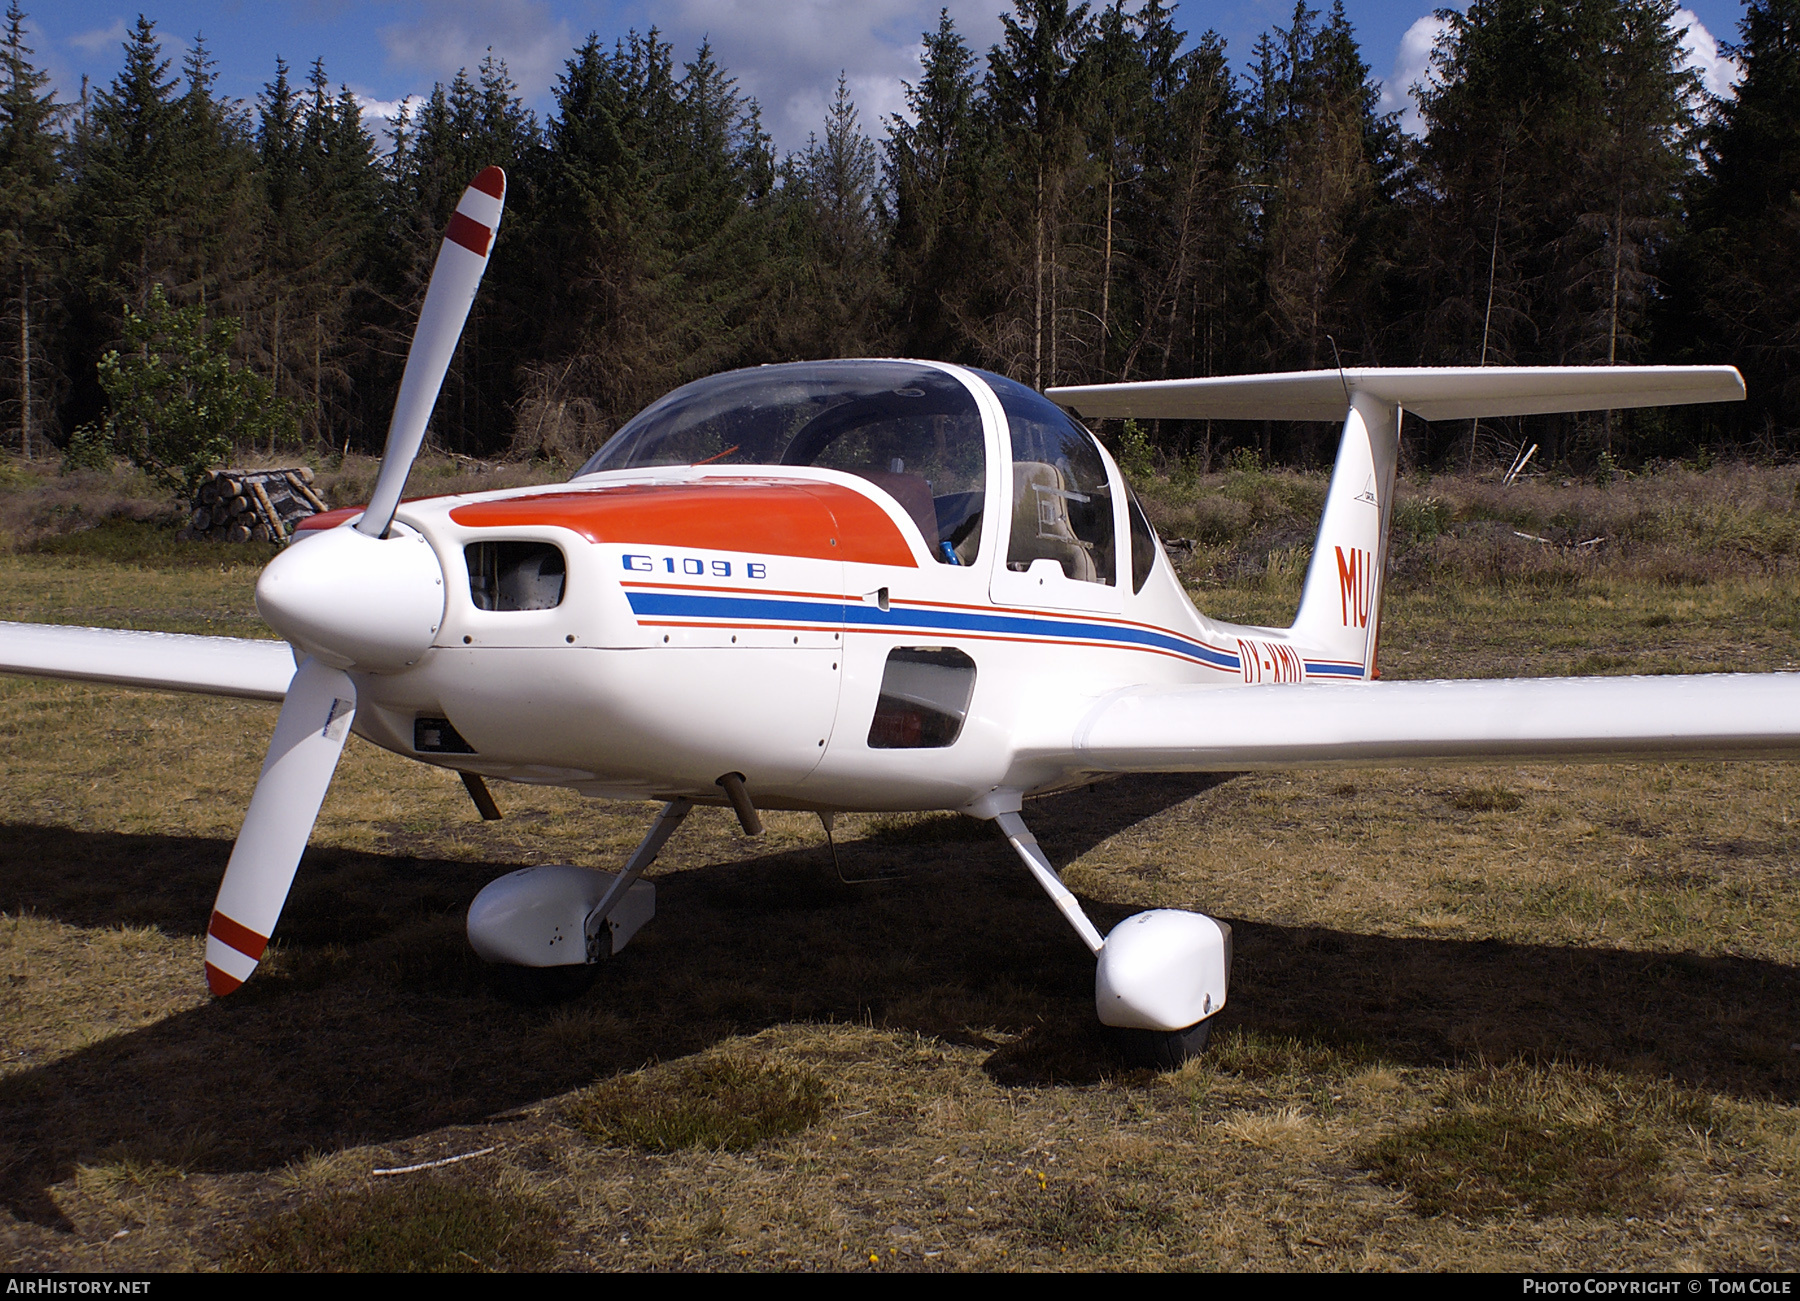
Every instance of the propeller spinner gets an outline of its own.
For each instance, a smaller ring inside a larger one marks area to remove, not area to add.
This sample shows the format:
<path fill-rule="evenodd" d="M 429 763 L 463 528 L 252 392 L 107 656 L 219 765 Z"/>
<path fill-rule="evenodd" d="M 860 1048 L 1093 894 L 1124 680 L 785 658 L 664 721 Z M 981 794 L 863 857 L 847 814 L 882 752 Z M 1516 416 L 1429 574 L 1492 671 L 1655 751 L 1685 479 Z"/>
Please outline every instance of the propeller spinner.
<path fill-rule="evenodd" d="M 432 274 L 397 399 L 378 480 L 371 502 L 353 529 L 334 529 L 286 550 L 266 568 L 257 585 L 257 605 L 265 620 L 304 655 L 287 692 L 264 766 L 220 887 L 208 928 L 205 971 L 214 995 L 231 993 L 254 971 L 272 934 L 355 716 L 357 691 L 346 670 L 402 672 L 429 646 L 443 616 L 444 574 L 429 546 L 409 530 L 394 530 L 393 517 L 490 255 L 504 205 L 505 175 L 499 167 L 488 167 L 466 189 L 450 221 Z"/>

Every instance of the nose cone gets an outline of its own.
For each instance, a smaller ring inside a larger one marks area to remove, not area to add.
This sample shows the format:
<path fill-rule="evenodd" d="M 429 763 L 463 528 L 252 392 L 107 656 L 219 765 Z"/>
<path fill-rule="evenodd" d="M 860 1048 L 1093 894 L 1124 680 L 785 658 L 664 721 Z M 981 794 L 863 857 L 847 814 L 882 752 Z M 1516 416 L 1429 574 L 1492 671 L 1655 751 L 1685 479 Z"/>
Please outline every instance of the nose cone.
<path fill-rule="evenodd" d="M 265 568 L 257 584 L 256 605 L 264 620 L 283 638 L 334 667 L 393 673 L 413 664 L 431 644 L 442 621 L 445 602 L 444 573 L 430 545 L 416 532 L 396 524 L 390 538 L 372 538 L 348 526 L 327 530 L 289 547 Z"/>

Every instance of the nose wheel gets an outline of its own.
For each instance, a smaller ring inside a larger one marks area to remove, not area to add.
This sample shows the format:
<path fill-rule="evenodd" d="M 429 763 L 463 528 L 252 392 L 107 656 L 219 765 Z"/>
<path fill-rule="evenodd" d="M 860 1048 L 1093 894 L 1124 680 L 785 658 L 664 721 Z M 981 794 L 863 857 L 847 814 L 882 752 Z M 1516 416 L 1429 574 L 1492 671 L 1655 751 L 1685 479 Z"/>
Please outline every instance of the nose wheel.
<path fill-rule="evenodd" d="M 1209 1040 L 1212 1020 L 1225 1005 L 1231 961 L 1231 931 L 1227 925 L 1203 914 L 1161 908 L 1129 916 L 1103 938 L 1016 812 L 1000 812 L 993 818 L 1031 873 L 1097 959 L 1095 998 L 1098 1018 L 1110 1030 L 1123 1055 L 1135 1065 L 1172 1070 L 1202 1051 Z"/>
<path fill-rule="evenodd" d="M 506 1002 L 528 1007 L 552 1006 L 571 1001 L 585 994 L 595 983 L 599 968 L 597 963 L 543 967 L 526 967 L 503 962 L 489 968 L 488 976 L 495 993 Z"/>
<path fill-rule="evenodd" d="M 1131 1064 L 1161 1071 L 1176 1069 L 1202 1052 L 1207 1045 L 1213 1023 L 1211 1018 L 1183 1030 L 1162 1031 L 1115 1027 L 1109 1027 L 1109 1033 L 1121 1056 Z"/>
<path fill-rule="evenodd" d="M 600 963 L 624 947 L 655 912 L 655 885 L 638 879 L 692 808 L 692 802 L 678 798 L 667 805 L 618 875 L 568 864 L 550 864 L 520 869 L 489 883 L 470 903 L 466 926 L 472 949 L 491 966 L 494 987 L 506 1000 L 526 1005 L 548 1005 L 578 997 L 592 986 Z"/>

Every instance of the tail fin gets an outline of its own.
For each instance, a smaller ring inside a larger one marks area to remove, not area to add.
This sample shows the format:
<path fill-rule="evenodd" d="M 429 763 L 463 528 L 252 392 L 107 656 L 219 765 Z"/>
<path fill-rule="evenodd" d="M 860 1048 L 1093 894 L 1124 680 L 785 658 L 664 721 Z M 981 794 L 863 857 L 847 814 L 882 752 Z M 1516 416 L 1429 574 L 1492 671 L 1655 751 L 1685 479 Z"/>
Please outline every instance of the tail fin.
<path fill-rule="evenodd" d="M 1397 405 L 1360 391 L 1353 393 L 1292 635 L 1308 650 L 1309 676 L 1319 658 L 1324 675 L 1366 680 L 1374 673 L 1398 452 L 1400 412 Z"/>

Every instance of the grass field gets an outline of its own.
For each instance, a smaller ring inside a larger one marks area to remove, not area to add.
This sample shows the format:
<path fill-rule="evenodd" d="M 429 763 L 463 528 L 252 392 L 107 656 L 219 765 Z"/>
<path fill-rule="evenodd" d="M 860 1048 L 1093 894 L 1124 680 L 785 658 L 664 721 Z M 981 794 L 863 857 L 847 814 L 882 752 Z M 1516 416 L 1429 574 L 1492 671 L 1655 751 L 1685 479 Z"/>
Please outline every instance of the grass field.
<path fill-rule="evenodd" d="M 1654 764 L 1132 779 L 1032 803 L 1026 818 L 1103 928 L 1148 905 L 1198 907 L 1232 922 L 1237 944 L 1231 1000 L 1204 1058 L 1168 1075 L 1123 1070 L 1092 1022 L 1092 962 L 992 829 L 951 814 L 846 818 L 840 824 L 841 883 L 814 819 L 775 812 L 755 842 L 722 810 L 698 810 L 656 864 L 659 915 L 574 1003 L 533 1009 L 497 997 L 461 935 L 462 910 L 483 882 L 528 862 L 618 863 L 654 814 L 536 788 L 498 787 L 504 820 L 481 824 L 455 779 L 352 741 L 325 805 L 268 962 L 244 991 L 213 1003 L 201 978 L 202 928 L 273 724 L 274 707 L 0 678 L 0 1259 L 15 1268 L 624 1268 L 1793 1269 L 1800 1266 L 1800 777 L 1790 765 Z M 1385 677 L 1783 669 L 1800 663 L 1795 472 L 1725 468 L 1595 484 L 1427 479 L 1404 485 L 1381 659 Z M 15 464 L 0 475 L 0 617 L 260 635 L 250 598 L 260 556 L 169 544 L 155 506 L 127 481 L 45 482 Z M 1274 624 L 1290 619 L 1323 479 L 1245 471 L 1146 485 L 1145 499 L 1204 610 Z M 408 1175 L 374 1172 L 482 1153 Z"/>

